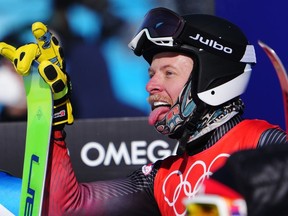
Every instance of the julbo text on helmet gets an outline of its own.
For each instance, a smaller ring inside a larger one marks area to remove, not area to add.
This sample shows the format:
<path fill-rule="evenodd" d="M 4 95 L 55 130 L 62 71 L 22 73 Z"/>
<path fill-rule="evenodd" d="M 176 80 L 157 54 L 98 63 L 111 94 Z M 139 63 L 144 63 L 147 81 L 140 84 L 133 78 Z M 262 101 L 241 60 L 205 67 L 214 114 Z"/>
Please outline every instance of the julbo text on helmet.
<path fill-rule="evenodd" d="M 212 15 L 196 14 L 180 16 L 172 11 L 165 8 L 156 8 L 151 10 L 147 13 L 139 31 L 128 45 L 138 57 L 142 55 L 150 65 L 154 55 L 161 52 L 179 52 L 191 56 L 197 65 L 197 71 L 193 70 L 192 77 L 194 88 L 197 91 L 192 95 L 196 95 L 200 100 L 209 105 L 213 106 L 217 106 L 226 102 L 242 94 L 245 90 L 249 80 L 251 72 L 251 65 L 256 63 L 254 47 L 248 43 L 246 37 L 238 27 L 224 19 Z"/>

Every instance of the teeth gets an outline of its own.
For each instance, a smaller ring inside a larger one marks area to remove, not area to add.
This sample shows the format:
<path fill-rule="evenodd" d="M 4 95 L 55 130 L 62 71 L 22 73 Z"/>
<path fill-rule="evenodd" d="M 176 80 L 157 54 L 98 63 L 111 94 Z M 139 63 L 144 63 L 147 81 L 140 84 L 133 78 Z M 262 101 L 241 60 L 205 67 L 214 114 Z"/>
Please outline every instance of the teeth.
<path fill-rule="evenodd" d="M 167 105 L 168 103 L 160 101 L 156 102 L 154 102 L 154 106 L 156 106 Z"/>
<path fill-rule="evenodd" d="M 160 101 L 156 101 L 158 102 L 154 102 L 153 105 L 154 108 L 161 106 L 170 106 L 170 104 L 166 102 Z"/>

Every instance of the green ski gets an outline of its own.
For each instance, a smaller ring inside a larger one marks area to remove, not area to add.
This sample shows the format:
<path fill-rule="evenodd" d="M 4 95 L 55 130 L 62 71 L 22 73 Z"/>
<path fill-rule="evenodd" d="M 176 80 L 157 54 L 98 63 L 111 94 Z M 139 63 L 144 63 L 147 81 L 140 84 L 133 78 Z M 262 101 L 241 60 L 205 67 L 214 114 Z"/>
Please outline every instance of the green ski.
<path fill-rule="evenodd" d="M 51 91 L 49 86 L 38 73 L 38 64 L 35 60 L 31 67 L 29 75 L 23 77 L 24 81 L 27 99 L 28 113 L 25 150 L 21 194 L 19 216 L 37 216 L 41 214 L 44 191 L 46 172 L 49 151 L 49 147 L 52 123 L 53 115 L 53 103 Z"/>

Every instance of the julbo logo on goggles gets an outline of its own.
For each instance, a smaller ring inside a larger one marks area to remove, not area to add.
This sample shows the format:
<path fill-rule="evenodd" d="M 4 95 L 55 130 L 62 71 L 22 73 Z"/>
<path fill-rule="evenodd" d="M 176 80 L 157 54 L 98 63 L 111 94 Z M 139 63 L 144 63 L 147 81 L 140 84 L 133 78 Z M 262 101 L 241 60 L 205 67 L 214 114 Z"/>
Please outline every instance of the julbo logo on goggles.
<path fill-rule="evenodd" d="M 192 26 L 183 19 L 183 18 L 172 11 L 165 8 L 157 8 L 149 11 L 146 16 L 137 34 L 128 45 L 134 52 L 138 56 L 142 55 L 145 48 L 145 43 L 147 40 L 159 46 L 175 47 L 180 48 L 184 44 L 187 50 L 187 44 L 195 48 L 201 48 L 208 52 L 225 57 L 234 61 L 238 61 L 248 63 L 256 63 L 255 51 L 253 45 L 241 45 L 230 42 L 214 36 Z"/>

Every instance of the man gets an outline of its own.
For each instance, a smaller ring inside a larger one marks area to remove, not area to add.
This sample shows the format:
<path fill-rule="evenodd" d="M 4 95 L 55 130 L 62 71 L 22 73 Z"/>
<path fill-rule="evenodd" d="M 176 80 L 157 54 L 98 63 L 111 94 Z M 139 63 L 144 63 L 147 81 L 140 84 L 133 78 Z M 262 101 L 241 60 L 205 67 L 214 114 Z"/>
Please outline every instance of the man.
<path fill-rule="evenodd" d="M 152 10 L 147 14 L 139 31 L 129 45 L 136 55 L 142 55 L 150 65 L 148 70 L 150 78 L 146 88 L 149 93 L 149 101 L 152 111 L 149 117 L 149 123 L 154 126 L 157 131 L 179 141 L 179 148 L 177 154 L 143 167 L 124 179 L 86 183 L 77 183 L 66 148 L 64 126 L 73 123 L 72 108 L 69 97 L 69 80 L 64 67 L 62 55 L 58 58 L 58 65 L 49 62 L 41 45 L 43 41 L 36 36 L 39 44 L 25 45 L 17 49 L 5 44 L 0 44 L 1 54 L 13 61 L 19 74 L 26 74 L 22 66 L 27 69 L 33 58 L 40 62 L 39 72 L 46 82 L 50 84 L 53 92 L 57 110 L 65 109 L 67 114 L 64 119 L 54 119 L 52 137 L 50 164 L 47 180 L 43 215 L 185 215 L 186 210 L 183 204 L 183 198 L 197 196 L 202 182 L 224 164 L 228 157 L 234 152 L 244 149 L 252 149 L 267 145 L 287 143 L 285 132 L 278 127 L 261 120 L 242 120 L 241 116 L 244 108 L 243 103 L 239 97 L 244 91 L 248 82 L 252 67 L 256 62 L 254 47 L 249 44 L 245 36 L 238 27 L 227 21 L 210 15 L 194 15 L 180 16 L 166 8 L 157 8 Z M 49 31 L 44 39 L 58 52 L 60 48 L 54 36 Z"/>

